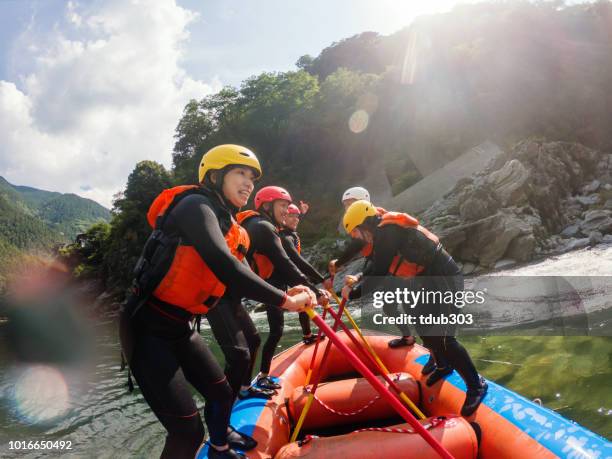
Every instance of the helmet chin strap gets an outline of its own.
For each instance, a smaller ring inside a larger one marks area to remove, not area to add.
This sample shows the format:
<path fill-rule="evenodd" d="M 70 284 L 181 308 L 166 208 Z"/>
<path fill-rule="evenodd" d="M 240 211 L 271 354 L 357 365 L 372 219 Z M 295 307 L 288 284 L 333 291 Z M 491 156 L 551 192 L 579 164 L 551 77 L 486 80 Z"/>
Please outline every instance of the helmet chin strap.
<path fill-rule="evenodd" d="M 264 213 L 271 221 L 276 227 L 280 228 L 281 224 L 277 221 L 274 215 L 273 207 L 274 201 L 269 203 L 270 211 L 265 210 L 265 205 L 262 205 L 260 212 Z"/>
<path fill-rule="evenodd" d="M 227 171 L 222 169 L 218 170 L 218 174 L 216 178 L 216 182 L 211 179 L 206 182 L 209 182 L 202 185 L 213 192 L 219 199 L 222 204 L 226 207 L 232 211 L 232 213 L 236 213 L 239 209 L 239 208 L 232 204 L 224 195 L 222 190 L 224 178 Z"/>

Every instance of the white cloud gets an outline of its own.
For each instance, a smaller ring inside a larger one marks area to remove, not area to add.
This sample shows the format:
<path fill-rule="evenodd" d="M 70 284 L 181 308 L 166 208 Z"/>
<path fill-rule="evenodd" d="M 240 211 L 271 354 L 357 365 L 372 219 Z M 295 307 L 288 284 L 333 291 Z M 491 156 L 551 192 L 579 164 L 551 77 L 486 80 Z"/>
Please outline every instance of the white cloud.
<path fill-rule="evenodd" d="M 185 104 L 191 98 L 199 98 L 221 87 L 218 81 L 206 84 L 190 77 L 181 67 L 182 49 L 189 36 L 187 28 L 198 16 L 176 5 L 175 0 L 112 0 L 89 10 L 72 1 L 67 4 L 65 15 L 66 21 L 43 36 L 23 42 L 24 50 L 23 57 L 32 60 L 22 66 L 33 70 L 20 78 L 19 84 L 0 80 L 0 174 L 13 183 L 66 192 L 74 192 L 110 206 L 112 195 L 124 186 L 128 175 L 138 161 L 149 158 L 170 166 L 174 131 Z"/>

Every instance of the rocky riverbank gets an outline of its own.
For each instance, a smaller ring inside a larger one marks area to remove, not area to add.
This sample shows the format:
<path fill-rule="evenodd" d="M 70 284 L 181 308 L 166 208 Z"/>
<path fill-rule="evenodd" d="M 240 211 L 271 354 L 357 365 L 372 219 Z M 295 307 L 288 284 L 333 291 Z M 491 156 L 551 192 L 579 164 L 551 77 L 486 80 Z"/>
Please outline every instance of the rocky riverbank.
<path fill-rule="evenodd" d="M 458 182 L 454 188 L 418 216 L 422 223 L 439 236 L 447 249 L 460 263 L 465 274 L 474 274 L 505 268 L 582 248 L 604 243 L 612 243 L 612 154 L 599 152 L 575 143 L 526 140 L 517 144 L 509 151 L 499 156 L 480 172 Z M 340 240 L 317 243 L 308 252 L 320 267 L 324 265 L 323 252 L 338 252 L 346 242 Z"/>

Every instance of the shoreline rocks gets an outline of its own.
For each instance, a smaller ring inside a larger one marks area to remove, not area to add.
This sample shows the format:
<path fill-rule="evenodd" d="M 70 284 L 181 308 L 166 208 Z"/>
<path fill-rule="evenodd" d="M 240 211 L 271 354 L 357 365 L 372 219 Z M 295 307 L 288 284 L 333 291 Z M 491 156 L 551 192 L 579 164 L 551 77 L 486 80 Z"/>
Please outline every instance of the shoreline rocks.
<path fill-rule="evenodd" d="M 423 224 L 441 237 L 442 241 L 452 255 L 472 272 L 478 267 L 488 270 L 497 269 L 509 259 L 521 264 L 546 256 L 604 243 L 612 233 L 612 154 L 595 151 L 580 144 L 565 142 L 549 142 L 538 140 L 526 140 L 519 143 L 484 170 L 460 182 L 448 193 L 419 216 Z"/>

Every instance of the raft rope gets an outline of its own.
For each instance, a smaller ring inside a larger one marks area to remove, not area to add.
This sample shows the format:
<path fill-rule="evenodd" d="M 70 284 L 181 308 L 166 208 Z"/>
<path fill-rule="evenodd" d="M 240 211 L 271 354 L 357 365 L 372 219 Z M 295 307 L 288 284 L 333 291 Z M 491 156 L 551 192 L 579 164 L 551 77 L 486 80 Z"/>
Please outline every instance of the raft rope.
<path fill-rule="evenodd" d="M 409 434 L 413 434 L 417 433 L 414 429 L 408 428 L 396 428 L 391 427 L 387 428 L 368 428 L 358 429 L 350 433 L 376 432 L 391 433 Z M 426 430 L 430 430 L 433 428 L 440 427 L 444 426 L 450 417 L 440 416 L 439 417 L 433 418 L 428 423 L 422 424 Z M 316 435 L 306 435 L 303 439 L 298 442 L 298 444 L 300 447 L 315 439 L 320 437 Z"/>
<path fill-rule="evenodd" d="M 370 428 L 357 429 L 351 433 L 359 433 L 371 431 L 379 432 L 392 433 L 399 433 L 414 434 L 417 432 L 411 428 L 377 428 L 374 427 Z M 427 430 L 444 425 L 448 419 L 448 418 L 444 416 L 440 416 L 430 420 L 430 422 L 421 425 Z"/>
<path fill-rule="evenodd" d="M 342 416 L 353 416 L 358 414 L 364 411 L 372 405 L 381 398 L 381 394 L 377 394 L 374 398 L 369 401 L 363 406 L 355 411 L 349 412 L 343 412 L 335 409 L 331 407 L 324 402 L 313 392 L 308 388 L 304 388 L 304 391 L 312 395 L 315 401 L 316 401 L 324 408 L 334 414 Z M 399 381 L 402 373 L 397 373 L 395 381 Z"/>
<path fill-rule="evenodd" d="M 342 416 L 351 416 L 356 415 L 364 411 L 382 397 L 379 395 L 376 396 L 362 407 L 354 411 L 350 412 L 342 412 L 335 409 L 331 407 L 324 402 L 317 396 L 313 394 L 314 400 L 318 402 L 321 406 L 329 411 L 334 414 Z"/>

